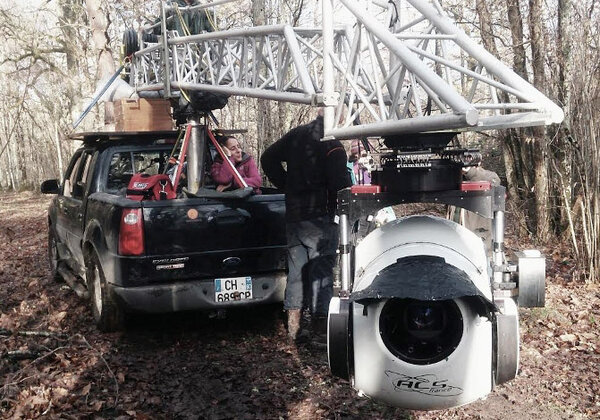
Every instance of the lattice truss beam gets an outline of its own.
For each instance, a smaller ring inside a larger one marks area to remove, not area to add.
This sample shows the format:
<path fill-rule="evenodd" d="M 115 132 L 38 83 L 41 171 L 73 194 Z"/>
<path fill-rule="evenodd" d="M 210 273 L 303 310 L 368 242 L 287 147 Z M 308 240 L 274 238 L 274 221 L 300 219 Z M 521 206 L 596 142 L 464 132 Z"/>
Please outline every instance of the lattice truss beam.
<path fill-rule="evenodd" d="M 316 92 L 320 90 L 322 67 L 322 31 L 318 29 L 293 28 L 286 25 L 275 25 L 207 33 L 188 37 L 173 37 L 168 39 L 168 57 L 171 77 L 168 81 L 164 79 L 162 57 L 167 56 L 162 45 L 152 45 L 135 54 L 132 66 L 133 79 L 139 91 L 164 89 L 167 83 L 172 90 L 199 90 L 309 104 L 315 100 Z M 346 42 L 348 37 L 345 30 L 339 28 L 334 34 L 336 46 Z"/>
<path fill-rule="evenodd" d="M 453 23 L 436 0 L 395 0 L 386 4 L 377 0 L 366 9 L 367 1 L 339 0 L 354 20 L 342 28 L 333 24 L 332 0 L 323 0 L 323 29 L 295 28 L 283 25 L 236 29 L 184 37 L 167 36 L 160 44 L 147 47 L 134 54 L 132 78 L 138 90 L 163 90 L 168 97 L 178 90 L 198 90 L 325 106 L 326 137 L 349 138 L 360 136 L 379 136 L 449 129 L 482 130 L 550 124 L 562 121 L 563 113 L 559 107 L 478 44 Z"/>

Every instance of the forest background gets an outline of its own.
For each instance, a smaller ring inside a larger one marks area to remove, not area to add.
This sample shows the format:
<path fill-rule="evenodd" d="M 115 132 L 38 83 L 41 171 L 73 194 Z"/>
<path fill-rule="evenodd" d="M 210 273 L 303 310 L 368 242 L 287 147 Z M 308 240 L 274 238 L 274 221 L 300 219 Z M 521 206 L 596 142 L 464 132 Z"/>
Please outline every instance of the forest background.
<path fill-rule="evenodd" d="M 442 0 L 442 5 L 463 30 L 563 108 L 566 116 L 563 124 L 542 128 L 505 130 L 467 136 L 464 140 L 480 146 L 485 152 L 486 164 L 499 173 L 508 190 L 509 213 L 520 234 L 543 246 L 558 240 L 570 243 L 570 256 L 576 260 L 578 269 L 572 272 L 573 281 L 599 282 L 600 278 L 600 13 L 597 0 Z M 18 2 L 0 0 L 0 190 L 38 190 L 42 180 L 60 177 L 77 143 L 67 139 L 74 121 L 90 100 L 99 80 L 114 72 L 119 63 L 122 33 L 127 27 L 136 29 L 153 21 L 159 10 L 159 1 L 107 0 L 33 0 Z M 292 127 L 311 119 L 313 112 L 308 107 L 244 98 L 231 98 L 228 106 L 216 114 L 224 127 L 249 129 L 244 138 L 247 150 L 255 156 Z M 216 23 L 218 29 L 276 23 L 310 23 L 320 5 L 318 0 L 243 0 L 217 8 Z M 79 129 L 85 131 L 101 128 L 103 123 L 102 107 L 96 107 Z"/>

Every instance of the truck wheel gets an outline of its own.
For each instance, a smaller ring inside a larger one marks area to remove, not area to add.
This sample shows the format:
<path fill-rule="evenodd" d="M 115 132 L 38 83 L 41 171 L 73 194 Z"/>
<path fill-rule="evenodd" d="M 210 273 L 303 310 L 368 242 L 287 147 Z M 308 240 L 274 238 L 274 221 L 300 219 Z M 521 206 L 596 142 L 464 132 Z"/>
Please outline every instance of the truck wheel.
<path fill-rule="evenodd" d="M 58 267 L 60 262 L 60 259 L 58 251 L 58 246 L 55 234 L 52 232 L 52 228 L 49 228 L 48 235 L 48 256 L 49 266 L 51 274 L 52 279 L 57 281 L 62 279 L 62 278 L 58 271 Z"/>
<path fill-rule="evenodd" d="M 93 254 L 88 262 L 86 269 L 86 275 L 88 287 L 90 294 L 92 311 L 97 328 L 103 332 L 111 332 L 123 329 L 124 323 L 124 314 L 122 310 L 114 300 L 112 296 L 112 292 L 107 282 L 98 258 L 96 254 Z"/>

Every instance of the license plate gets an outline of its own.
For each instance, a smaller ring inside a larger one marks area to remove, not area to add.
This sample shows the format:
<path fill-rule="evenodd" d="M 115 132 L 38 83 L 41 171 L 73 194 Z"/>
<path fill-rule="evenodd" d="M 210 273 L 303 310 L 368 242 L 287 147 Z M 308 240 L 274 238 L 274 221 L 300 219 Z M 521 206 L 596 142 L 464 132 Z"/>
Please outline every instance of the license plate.
<path fill-rule="evenodd" d="M 215 279 L 215 302 L 225 302 L 252 299 L 252 281 L 251 277 L 238 277 L 236 278 L 229 278 Z"/>

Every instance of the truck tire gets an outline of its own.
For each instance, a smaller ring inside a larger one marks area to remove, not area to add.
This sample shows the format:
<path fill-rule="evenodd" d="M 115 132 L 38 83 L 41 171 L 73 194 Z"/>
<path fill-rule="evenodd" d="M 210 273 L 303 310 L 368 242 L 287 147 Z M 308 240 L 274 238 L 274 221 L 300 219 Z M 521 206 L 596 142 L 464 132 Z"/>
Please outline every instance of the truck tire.
<path fill-rule="evenodd" d="M 124 315 L 123 311 L 115 301 L 109 286 L 107 282 L 97 255 L 93 252 L 86 266 L 86 276 L 91 302 L 92 311 L 97 328 L 103 332 L 110 332 L 122 330 L 124 326 Z"/>
<path fill-rule="evenodd" d="M 58 281 L 62 279 L 62 277 L 59 272 L 58 269 L 60 262 L 60 257 L 58 251 L 58 246 L 56 237 L 50 225 L 48 232 L 48 259 L 51 276 L 53 280 Z"/>

